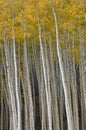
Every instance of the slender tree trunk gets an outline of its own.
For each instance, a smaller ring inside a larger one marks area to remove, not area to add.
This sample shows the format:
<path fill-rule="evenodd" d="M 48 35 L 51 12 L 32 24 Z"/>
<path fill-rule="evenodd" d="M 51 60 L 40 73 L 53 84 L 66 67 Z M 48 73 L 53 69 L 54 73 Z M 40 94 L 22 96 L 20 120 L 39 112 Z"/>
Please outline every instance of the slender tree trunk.
<path fill-rule="evenodd" d="M 68 126 L 68 130 L 74 130 L 74 125 L 73 120 L 72 109 L 70 105 L 68 93 L 67 86 L 67 82 L 65 77 L 65 73 L 63 63 L 61 53 L 59 42 L 58 31 L 58 27 L 57 16 L 55 11 L 54 6 L 52 6 L 54 15 L 55 22 L 56 32 L 56 37 L 57 47 L 57 51 L 59 62 L 60 69 L 61 73 L 62 80 L 64 93 L 65 99 L 65 103 L 67 118 Z"/>
<path fill-rule="evenodd" d="M 12 116 L 13 120 L 11 122 L 13 121 L 13 130 L 15 130 L 16 129 L 17 130 L 17 123 L 16 117 L 17 117 L 16 109 L 15 100 L 13 88 L 12 84 L 11 75 L 10 61 L 9 56 L 10 58 L 9 53 L 9 51 L 7 43 L 6 35 L 5 34 L 4 39 L 5 53 L 5 59 L 6 65 L 5 66 L 6 76 L 8 77 L 4 77 L 7 79 L 7 84 L 9 95 L 10 102 L 10 106 L 8 107 L 11 107 Z"/>
<path fill-rule="evenodd" d="M 25 75 L 26 81 L 27 82 L 26 85 L 28 85 L 24 87 L 27 87 L 28 94 L 29 98 L 28 96 L 29 100 L 29 104 L 30 102 L 29 107 L 29 112 L 30 126 L 30 130 L 34 130 L 35 129 L 34 122 L 34 116 L 33 105 L 32 94 L 31 85 L 30 78 L 30 74 L 29 76 L 30 72 L 28 71 L 30 71 L 28 67 L 28 63 L 27 54 L 26 42 L 26 38 L 24 41 L 24 65 L 25 69 L 24 67 L 26 73 L 26 77 Z"/>
<path fill-rule="evenodd" d="M 73 57 L 74 58 L 70 60 L 72 60 L 70 65 L 71 67 L 71 83 L 72 81 L 71 85 L 72 89 L 71 87 L 72 93 L 72 98 L 73 106 L 73 110 L 74 124 L 75 130 L 79 130 L 79 123 L 78 110 L 78 102 L 77 98 L 78 100 L 77 92 L 77 88 L 76 79 L 76 75 L 75 62 L 75 58 Z M 74 49 L 74 31 L 73 33 L 73 44 L 72 42 L 73 46 L 72 44 L 72 49 Z"/>
<path fill-rule="evenodd" d="M 85 77 L 86 79 L 85 74 L 85 59 L 84 58 L 85 54 L 83 44 L 81 40 L 81 29 L 79 28 L 80 41 L 79 41 L 80 55 L 81 60 L 80 69 L 80 83 L 81 97 L 81 110 L 82 124 L 82 129 L 85 130 L 86 126 L 86 81 Z"/>
<path fill-rule="evenodd" d="M 46 116 L 46 104 L 45 97 L 44 84 L 43 72 L 43 68 L 41 64 L 41 59 L 39 60 L 38 61 L 39 57 L 37 57 L 37 51 L 36 46 L 35 44 L 33 49 L 34 51 L 34 59 L 36 71 L 38 83 L 39 97 L 39 104 L 40 112 L 41 124 L 41 128 L 42 130 L 46 130 L 47 129 L 46 126 L 46 119 L 47 121 Z"/>
<path fill-rule="evenodd" d="M 46 99 L 47 107 L 48 121 L 48 129 L 51 130 L 52 130 L 52 121 L 51 108 L 51 100 L 49 95 L 50 93 L 48 90 L 47 78 L 46 75 L 47 77 L 46 72 L 45 63 L 44 59 L 44 55 L 42 43 L 41 33 L 41 29 L 39 21 L 38 22 L 39 35 L 40 45 L 40 50 L 42 62 L 43 69 L 44 81 L 45 85 Z"/>
<path fill-rule="evenodd" d="M 59 119 L 58 106 L 57 92 L 57 87 L 56 83 L 55 79 L 56 81 L 55 76 L 55 72 L 54 65 L 53 56 L 52 52 L 53 54 L 52 50 L 52 46 L 51 37 L 50 40 L 50 57 L 51 71 L 51 80 L 52 78 L 51 82 L 52 84 L 51 85 L 51 89 L 52 93 L 51 91 L 52 95 L 52 108 L 53 106 L 52 110 L 53 108 L 52 112 L 54 115 L 54 121 L 53 119 L 54 123 L 53 121 L 54 127 L 55 130 L 60 130 L 60 124 Z"/>
<path fill-rule="evenodd" d="M 15 75 L 14 81 L 15 80 L 15 94 L 16 94 L 16 102 L 17 102 L 17 114 L 19 114 L 17 115 L 17 120 L 18 120 L 18 130 L 21 130 L 21 109 L 20 110 L 19 87 L 18 87 L 18 71 L 17 70 L 16 50 L 15 50 L 15 35 L 14 35 L 14 27 L 12 27 L 12 37 L 13 39 L 12 40 L 13 40 L 13 62 L 14 62 L 14 75 Z M 14 21 L 14 20 L 13 20 Z M 14 22 L 13 23 L 14 23 Z"/>

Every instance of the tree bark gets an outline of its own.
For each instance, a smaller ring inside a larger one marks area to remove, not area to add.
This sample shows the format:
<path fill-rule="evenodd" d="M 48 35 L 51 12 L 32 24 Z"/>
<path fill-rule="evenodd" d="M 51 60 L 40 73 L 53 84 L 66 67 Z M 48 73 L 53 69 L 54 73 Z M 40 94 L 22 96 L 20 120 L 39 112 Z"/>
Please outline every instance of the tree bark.
<path fill-rule="evenodd" d="M 67 118 L 68 126 L 68 130 L 74 130 L 74 125 L 73 120 L 72 109 L 70 105 L 69 98 L 68 94 L 69 96 L 67 88 L 67 86 L 68 88 L 67 83 L 65 76 L 65 73 L 63 64 L 61 52 L 60 48 L 59 39 L 58 34 L 59 36 L 58 29 L 58 25 L 56 12 L 54 6 L 55 5 L 52 6 L 53 10 L 55 22 L 56 32 L 56 39 L 57 47 L 57 51 L 59 62 L 59 63 L 61 74 L 63 87 L 65 99 L 65 103 Z"/>

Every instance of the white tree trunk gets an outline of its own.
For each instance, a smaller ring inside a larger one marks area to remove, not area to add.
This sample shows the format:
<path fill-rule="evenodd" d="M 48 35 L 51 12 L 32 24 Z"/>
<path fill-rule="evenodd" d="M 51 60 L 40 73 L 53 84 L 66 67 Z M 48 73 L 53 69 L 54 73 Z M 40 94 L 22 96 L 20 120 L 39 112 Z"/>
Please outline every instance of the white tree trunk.
<path fill-rule="evenodd" d="M 18 77 L 17 72 L 18 74 L 17 69 L 17 63 L 16 56 L 15 43 L 15 38 L 14 31 L 14 27 L 12 27 L 12 31 L 13 45 L 13 54 L 14 68 L 14 74 L 15 78 L 14 76 L 15 80 L 15 91 L 16 95 L 17 109 L 17 115 L 18 113 L 17 117 L 18 125 L 18 130 L 21 130 L 21 114 L 20 103 L 19 94 L 18 81 Z M 13 25 L 14 23 L 14 18 L 13 20 Z"/>
<path fill-rule="evenodd" d="M 44 55 L 42 43 L 41 33 L 41 29 L 39 21 L 38 22 L 39 35 L 40 45 L 40 49 L 42 62 L 43 69 L 44 81 L 45 85 L 46 99 L 47 107 L 48 121 L 48 126 L 49 130 L 52 130 L 52 122 L 51 109 L 51 100 L 49 94 L 47 80 L 47 76 L 46 78 L 47 74 L 46 76 L 46 71 L 44 59 Z"/>
<path fill-rule="evenodd" d="M 61 73 L 62 80 L 64 93 L 65 99 L 65 103 L 67 118 L 68 126 L 68 130 L 74 130 L 74 125 L 73 120 L 72 109 L 70 105 L 68 93 L 67 86 L 67 82 L 65 77 L 65 73 L 63 64 L 61 52 L 59 43 L 58 30 L 58 25 L 56 13 L 53 5 L 53 10 L 55 22 L 56 32 L 56 39 L 57 47 L 57 51 L 59 62 L 60 69 Z"/>
<path fill-rule="evenodd" d="M 16 110 L 15 100 L 13 88 L 12 83 L 11 74 L 10 61 L 9 56 L 9 52 L 7 44 L 6 34 L 4 37 L 5 53 L 5 57 L 6 67 L 5 65 L 6 69 L 5 67 L 6 71 L 6 74 L 7 78 L 6 76 L 7 82 L 8 92 L 9 92 L 10 106 L 8 107 L 11 107 L 12 116 L 13 120 L 13 130 L 15 130 L 16 129 L 17 130 L 17 118 L 16 120 L 17 115 Z"/>

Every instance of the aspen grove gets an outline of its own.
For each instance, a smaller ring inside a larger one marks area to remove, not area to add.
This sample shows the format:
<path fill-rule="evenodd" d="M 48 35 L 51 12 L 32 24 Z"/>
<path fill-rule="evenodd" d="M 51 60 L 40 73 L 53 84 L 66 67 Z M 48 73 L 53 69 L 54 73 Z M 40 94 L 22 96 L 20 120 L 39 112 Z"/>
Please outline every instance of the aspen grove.
<path fill-rule="evenodd" d="M 0 0 L 0 130 L 86 130 L 86 0 L 4 0 Z"/>

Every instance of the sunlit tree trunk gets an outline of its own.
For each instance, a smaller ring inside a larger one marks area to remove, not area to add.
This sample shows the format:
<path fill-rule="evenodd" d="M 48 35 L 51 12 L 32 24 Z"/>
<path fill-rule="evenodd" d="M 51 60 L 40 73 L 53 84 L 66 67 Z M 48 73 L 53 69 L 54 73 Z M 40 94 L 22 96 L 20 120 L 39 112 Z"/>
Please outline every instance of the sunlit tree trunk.
<path fill-rule="evenodd" d="M 41 114 L 42 118 L 42 121 L 41 119 L 42 123 L 42 130 L 47 130 L 47 125 L 46 124 L 47 120 L 46 122 L 47 118 L 46 111 L 47 113 L 46 108 L 46 100 L 45 95 L 46 97 L 44 89 L 44 79 L 42 73 L 43 73 L 43 69 L 41 68 L 42 69 L 41 72 L 41 88 L 40 92 L 41 96 L 41 107 L 42 111 L 41 109 L 42 113 L 41 111 L 42 115 Z"/>
<path fill-rule="evenodd" d="M 48 124 L 48 129 L 51 130 L 52 130 L 52 120 L 51 109 L 51 105 L 50 92 L 48 88 L 49 83 L 48 85 L 47 80 L 47 74 L 45 66 L 44 54 L 43 50 L 42 41 L 41 35 L 42 31 L 41 33 L 41 27 L 39 21 L 38 22 L 39 35 L 40 45 L 40 54 L 41 52 L 40 56 L 41 55 L 43 70 L 44 81 L 45 87 L 46 98 L 47 110 L 47 114 L 48 118 L 47 116 Z"/>
<path fill-rule="evenodd" d="M 51 88 L 50 77 L 51 79 L 50 72 L 51 72 L 50 69 L 49 61 L 49 57 L 48 54 L 49 56 L 48 52 L 46 40 L 46 35 L 44 31 L 44 36 L 43 34 L 44 38 L 43 43 L 45 44 L 42 44 L 44 52 L 44 58 L 45 62 L 44 60 L 45 64 L 46 72 L 47 86 L 49 95 L 50 109 L 50 113 L 51 115 L 50 114 L 51 122 L 51 127 L 52 125 L 52 99 L 51 92 Z M 44 46 L 43 47 L 43 45 L 44 45 Z"/>
<path fill-rule="evenodd" d="M 55 22 L 56 32 L 56 39 L 57 47 L 57 51 L 59 62 L 60 69 L 61 73 L 62 80 L 64 93 L 65 99 L 65 103 L 67 118 L 68 126 L 68 130 L 74 130 L 74 125 L 73 120 L 72 109 L 70 105 L 69 98 L 68 90 L 67 89 L 67 81 L 66 81 L 64 68 L 62 58 L 61 51 L 59 43 L 59 39 L 58 34 L 59 36 L 58 31 L 58 25 L 56 12 L 54 6 L 52 6 L 54 15 Z"/>
<path fill-rule="evenodd" d="M 7 77 L 5 77 L 7 80 L 7 85 L 6 86 L 8 87 L 9 101 L 10 99 L 9 107 L 12 107 L 10 109 L 12 114 L 12 118 L 10 119 L 12 119 L 11 123 L 13 120 L 13 125 L 10 126 L 14 126 L 11 128 L 14 130 L 16 129 L 17 130 L 17 118 L 16 120 L 17 116 L 16 109 L 15 98 L 13 88 L 12 82 L 12 78 L 11 75 L 12 77 L 11 73 L 10 62 L 9 56 L 10 57 L 9 51 L 7 43 L 6 35 L 4 35 L 4 39 L 5 53 L 5 69 L 6 75 L 5 76 Z"/>
<path fill-rule="evenodd" d="M 18 87 L 19 93 L 18 91 L 20 105 L 20 130 L 22 130 L 22 112 L 21 114 L 22 110 L 22 95 L 21 90 L 20 77 L 20 43 L 18 43 L 18 55 L 17 62 L 17 66 L 18 70 L 17 68 L 18 72 L 17 71 L 18 75 L 17 73 L 18 83 Z"/>
<path fill-rule="evenodd" d="M 13 44 L 13 56 L 14 70 L 14 77 L 15 91 L 16 96 L 17 108 L 17 116 L 18 126 L 18 130 L 21 130 L 21 112 L 20 105 L 19 92 L 18 79 L 18 72 L 17 68 L 18 70 L 17 65 L 16 55 L 15 44 L 15 40 L 14 27 L 12 27 L 12 38 L 13 42 L 12 40 Z M 13 21 L 13 23 L 14 23 L 14 22 Z"/>
<path fill-rule="evenodd" d="M 45 97 L 44 84 L 43 72 L 43 68 L 41 64 L 41 58 L 37 56 L 37 51 L 36 46 L 35 44 L 33 49 L 34 53 L 34 59 L 36 71 L 38 83 L 39 97 L 39 105 L 40 111 L 41 125 L 41 129 L 43 130 L 47 130 L 46 125 L 47 116 L 46 115 L 46 101 Z"/>

